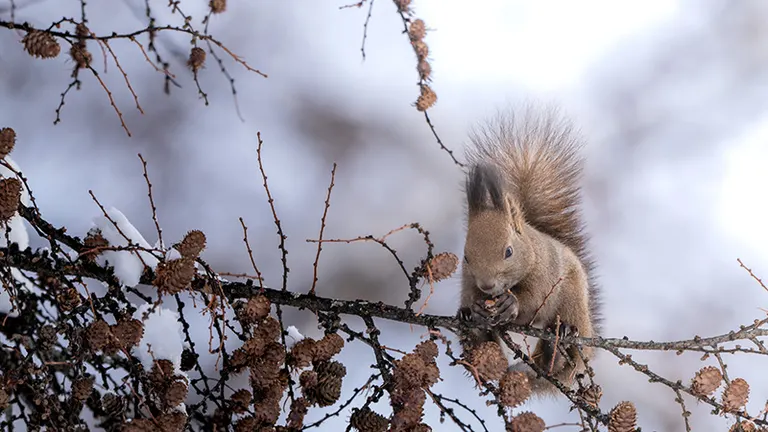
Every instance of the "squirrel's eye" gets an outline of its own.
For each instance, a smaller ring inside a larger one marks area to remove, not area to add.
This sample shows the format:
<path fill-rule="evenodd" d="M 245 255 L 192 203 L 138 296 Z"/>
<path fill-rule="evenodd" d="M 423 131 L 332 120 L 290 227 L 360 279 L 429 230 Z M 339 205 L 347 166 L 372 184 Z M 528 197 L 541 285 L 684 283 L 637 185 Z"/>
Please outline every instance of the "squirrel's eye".
<path fill-rule="evenodd" d="M 511 257 L 513 253 L 512 247 L 510 246 L 508 246 L 505 251 L 505 259 L 507 259 Z"/>

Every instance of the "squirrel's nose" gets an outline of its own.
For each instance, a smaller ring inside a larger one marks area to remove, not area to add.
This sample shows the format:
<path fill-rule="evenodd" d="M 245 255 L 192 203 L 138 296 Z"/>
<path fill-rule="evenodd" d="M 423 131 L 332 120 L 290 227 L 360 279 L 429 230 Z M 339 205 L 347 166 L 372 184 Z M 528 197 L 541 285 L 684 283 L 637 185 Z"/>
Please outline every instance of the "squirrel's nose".
<path fill-rule="evenodd" d="M 482 291 L 486 292 L 490 292 L 494 289 L 495 285 L 496 284 L 490 283 L 480 283 L 479 285 L 478 283 L 478 288 Z"/>

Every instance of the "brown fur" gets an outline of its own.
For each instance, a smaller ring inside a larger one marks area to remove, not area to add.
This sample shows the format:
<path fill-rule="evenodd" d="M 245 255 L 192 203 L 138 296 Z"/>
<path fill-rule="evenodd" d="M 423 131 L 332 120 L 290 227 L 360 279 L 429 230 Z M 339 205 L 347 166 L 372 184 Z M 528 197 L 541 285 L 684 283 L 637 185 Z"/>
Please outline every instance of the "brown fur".
<path fill-rule="evenodd" d="M 593 276 L 595 265 L 588 252 L 580 211 L 580 180 L 582 161 L 578 154 L 582 144 L 569 122 L 558 116 L 557 110 L 528 107 L 521 115 L 503 114 L 472 134 L 467 156 L 470 168 L 466 185 L 468 212 L 465 261 L 462 267 L 462 307 L 468 307 L 477 300 L 499 296 L 510 288 L 518 301 L 518 314 L 510 322 L 527 325 L 536 316 L 533 326 L 544 328 L 555 325 L 558 315 L 561 322 L 577 327 L 580 336 L 591 337 L 600 334 L 598 287 Z M 565 383 L 570 383 L 575 371 L 561 355 L 556 355 L 553 375 Z M 543 355 L 546 341 L 540 340 L 533 354 L 534 360 L 546 371 L 550 370 L 550 360 Z M 576 362 L 576 372 L 584 368 L 575 347 L 570 347 L 568 357 Z M 536 380 L 533 386 L 538 393 L 553 390 L 544 381 Z M 498 338 L 496 334 L 477 335 L 483 339 Z M 590 358 L 593 350 L 583 347 L 584 354 Z M 512 247 L 512 256 L 504 258 L 508 246 Z M 515 369 L 526 370 L 525 365 L 515 365 Z"/>

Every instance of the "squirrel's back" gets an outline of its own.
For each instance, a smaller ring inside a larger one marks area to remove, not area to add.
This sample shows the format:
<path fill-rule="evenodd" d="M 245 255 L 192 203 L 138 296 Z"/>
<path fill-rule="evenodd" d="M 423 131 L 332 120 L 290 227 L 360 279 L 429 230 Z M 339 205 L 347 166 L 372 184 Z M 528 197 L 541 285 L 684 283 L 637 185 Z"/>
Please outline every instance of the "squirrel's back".
<path fill-rule="evenodd" d="M 570 121 L 561 116 L 557 108 L 529 106 L 518 112 L 509 111 L 502 113 L 472 132 L 466 152 L 466 159 L 471 170 L 478 166 L 489 166 L 502 177 L 503 188 L 516 200 L 528 224 L 562 243 L 574 252 L 583 266 L 588 278 L 590 302 L 590 313 L 596 334 L 600 334 L 599 294 L 595 276 L 595 265 L 588 248 L 588 240 L 581 213 L 581 177 L 583 162 L 580 152 L 583 142 Z"/>

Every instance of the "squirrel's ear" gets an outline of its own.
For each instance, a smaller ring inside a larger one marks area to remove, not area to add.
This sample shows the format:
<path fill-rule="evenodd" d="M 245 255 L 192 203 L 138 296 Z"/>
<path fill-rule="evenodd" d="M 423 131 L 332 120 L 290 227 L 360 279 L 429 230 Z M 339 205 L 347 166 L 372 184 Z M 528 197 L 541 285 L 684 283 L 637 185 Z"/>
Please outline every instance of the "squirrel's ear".
<path fill-rule="evenodd" d="M 517 233 L 521 235 L 524 221 L 524 217 L 521 209 L 517 201 L 513 197 L 506 193 L 505 199 L 505 203 L 507 207 L 507 211 L 511 218 L 512 225 Z"/>

